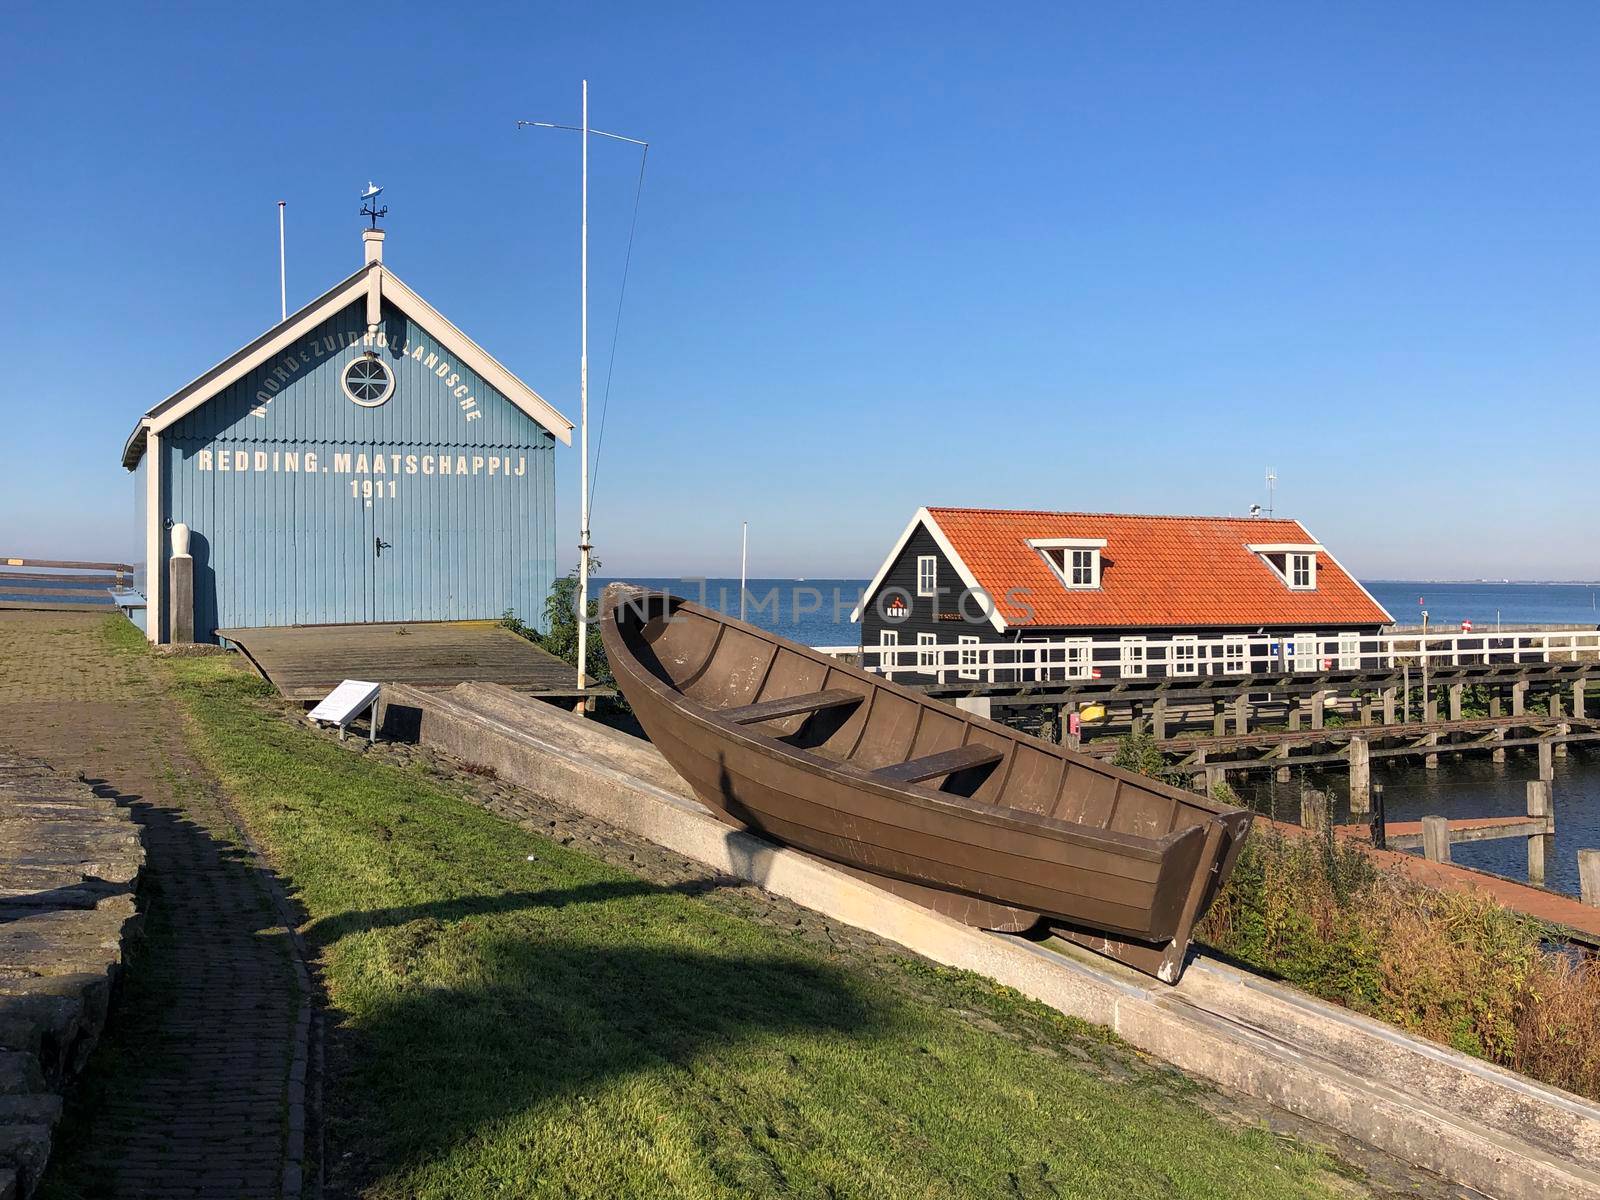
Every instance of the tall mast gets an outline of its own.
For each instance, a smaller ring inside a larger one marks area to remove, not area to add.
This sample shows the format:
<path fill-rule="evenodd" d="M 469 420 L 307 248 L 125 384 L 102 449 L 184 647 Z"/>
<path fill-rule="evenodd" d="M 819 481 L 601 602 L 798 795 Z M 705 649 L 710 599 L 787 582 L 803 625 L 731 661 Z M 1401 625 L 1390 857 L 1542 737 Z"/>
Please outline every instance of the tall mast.
<path fill-rule="evenodd" d="M 579 576 L 579 610 L 577 686 L 581 692 L 587 685 L 586 664 L 588 631 L 588 611 L 587 606 L 590 548 L 588 410 L 588 306 L 587 302 L 588 252 L 588 171 L 589 125 L 587 79 L 582 83 L 581 190 L 580 383 L 581 458 L 580 463 L 581 513 Z"/>

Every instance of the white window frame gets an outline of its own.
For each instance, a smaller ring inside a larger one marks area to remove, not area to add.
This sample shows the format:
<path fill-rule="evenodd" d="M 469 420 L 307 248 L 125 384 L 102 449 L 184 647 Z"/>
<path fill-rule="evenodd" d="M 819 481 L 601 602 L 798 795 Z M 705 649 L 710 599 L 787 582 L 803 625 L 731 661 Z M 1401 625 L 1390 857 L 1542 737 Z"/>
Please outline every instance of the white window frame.
<path fill-rule="evenodd" d="M 1303 552 L 1291 552 L 1286 557 L 1286 575 L 1291 590 L 1316 590 L 1317 557 L 1315 553 Z M 1305 582 L 1300 581 L 1300 566 L 1304 564 Z"/>
<path fill-rule="evenodd" d="M 1198 674 L 1199 639 L 1197 635 L 1183 635 L 1172 638 L 1170 649 L 1169 674 L 1176 676 L 1190 676 Z"/>
<path fill-rule="evenodd" d="M 1240 637 L 1224 637 L 1223 642 L 1223 674 L 1247 674 L 1249 666 L 1249 639 Z"/>
<path fill-rule="evenodd" d="M 919 670 L 923 668 L 936 669 L 938 664 L 938 652 L 928 647 L 937 647 L 937 635 L 930 633 L 917 633 L 917 640 L 918 651 L 917 662 Z"/>
<path fill-rule="evenodd" d="M 1087 679 L 1092 675 L 1093 640 L 1088 638 L 1075 638 L 1066 640 L 1065 647 L 1066 679 Z"/>
<path fill-rule="evenodd" d="M 982 639 L 974 635 L 959 635 L 957 639 L 958 647 L 958 677 L 965 680 L 976 680 L 980 678 L 978 648 Z"/>
<path fill-rule="evenodd" d="M 1028 545 L 1038 552 L 1065 586 L 1071 590 L 1098 590 L 1101 585 L 1102 551 L 1106 544 L 1105 538 L 1039 538 L 1028 540 Z M 1073 557 L 1075 552 L 1088 552 L 1090 556 L 1090 582 L 1079 583 L 1074 581 L 1075 574 Z"/>
<path fill-rule="evenodd" d="M 1123 636 L 1119 642 L 1119 678 L 1144 678 L 1147 674 L 1146 636 Z"/>
<path fill-rule="evenodd" d="M 898 655 L 892 653 L 888 654 L 884 652 L 897 650 L 899 643 L 899 632 L 890 630 L 880 630 L 879 647 L 879 671 L 889 678 L 893 678 L 892 672 L 898 668 Z"/>
<path fill-rule="evenodd" d="M 1360 634 L 1351 632 L 1341 632 L 1338 636 L 1337 664 L 1340 670 L 1356 670 L 1361 666 Z"/>
<path fill-rule="evenodd" d="M 1292 634 L 1291 653 L 1291 669 L 1295 671 L 1321 671 L 1321 655 L 1319 651 L 1319 639 L 1315 633 L 1306 632 Z"/>
<path fill-rule="evenodd" d="M 1064 571 L 1069 588 L 1090 590 L 1099 588 L 1100 564 L 1100 553 L 1099 549 L 1083 548 L 1068 548 L 1063 551 Z"/>
<path fill-rule="evenodd" d="M 922 597 L 932 597 L 937 595 L 938 560 L 936 555 L 918 555 L 917 560 L 917 596 Z"/>
<path fill-rule="evenodd" d="M 1320 543 L 1267 543 L 1246 545 L 1246 549 L 1258 555 L 1267 566 L 1290 590 L 1303 591 L 1315 591 L 1317 586 L 1318 557 L 1325 549 Z M 1296 583 L 1296 559 L 1307 559 L 1307 583 Z M 1279 566 L 1275 559 L 1281 557 L 1283 565 Z"/>

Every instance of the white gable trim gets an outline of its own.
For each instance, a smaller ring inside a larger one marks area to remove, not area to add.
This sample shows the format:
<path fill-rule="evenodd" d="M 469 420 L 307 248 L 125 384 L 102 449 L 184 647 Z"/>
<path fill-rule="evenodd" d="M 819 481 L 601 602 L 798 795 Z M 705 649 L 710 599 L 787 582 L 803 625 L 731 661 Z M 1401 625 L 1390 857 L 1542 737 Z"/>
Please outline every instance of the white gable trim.
<path fill-rule="evenodd" d="M 379 293 L 417 323 L 520 410 L 564 444 L 570 445 L 573 424 L 377 261 L 367 265 L 150 410 L 130 436 L 124 448 L 123 465 L 132 471 L 144 451 L 147 434 L 159 433 L 214 398 L 217 394 L 314 330 L 318 326 L 358 300 L 366 299 L 370 324 L 372 301 Z"/>
<path fill-rule="evenodd" d="M 872 579 L 864 593 L 863 604 L 870 601 L 918 527 L 926 528 L 938 547 L 954 568 L 966 588 L 983 593 L 982 587 L 925 506 L 916 513 Z M 999 611 L 998 599 L 990 595 L 987 618 L 998 632 L 1004 632 L 1007 626 Z M 857 623 L 861 619 L 863 605 L 859 603 L 850 614 L 851 623 Z"/>
<path fill-rule="evenodd" d="M 1313 538 L 1313 543 L 1318 546 L 1318 553 L 1326 557 L 1329 562 L 1347 578 L 1354 583 L 1366 598 L 1382 613 L 1388 624 L 1395 624 L 1395 619 L 1383 605 L 1362 585 L 1357 577 L 1346 569 L 1334 555 Z M 1310 533 L 1303 524 L 1299 527 L 1311 538 Z"/>
<path fill-rule="evenodd" d="M 393 274 L 383 268 L 383 295 L 430 332 L 461 361 L 508 398 L 518 409 L 545 428 L 562 443 L 570 446 L 573 424 L 553 407 Z"/>

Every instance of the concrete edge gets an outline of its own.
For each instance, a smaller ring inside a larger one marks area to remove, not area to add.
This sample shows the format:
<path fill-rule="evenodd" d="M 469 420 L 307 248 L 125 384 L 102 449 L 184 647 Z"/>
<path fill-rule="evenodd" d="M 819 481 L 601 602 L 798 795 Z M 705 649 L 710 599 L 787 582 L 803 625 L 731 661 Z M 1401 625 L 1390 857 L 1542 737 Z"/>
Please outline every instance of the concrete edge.
<path fill-rule="evenodd" d="M 936 962 L 985 975 L 1067 1015 L 1108 1027 L 1133 1045 L 1184 1070 L 1338 1130 L 1453 1181 L 1509 1200 L 1600 1195 L 1600 1172 L 1507 1135 L 1429 1101 L 1362 1077 L 1313 1052 L 1193 1005 L 1176 988 L 1126 977 L 1026 941 L 978 931 L 936 914 L 797 852 L 785 849 L 721 822 L 702 806 L 514 724 L 466 707 L 448 695 L 395 685 L 385 687 L 386 703 L 420 712 L 419 740 L 464 760 L 494 767 L 503 778 L 839 920 L 896 942 Z M 1383 1035 L 1410 1042 L 1441 1063 L 1476 1069 L 1485 1065 L 1385 1028 Z M 1514 1075 L 1523 1103 L 1583 1103 Z M 1331 1008 L 1326 1019 L 1345 1020 L 1355 1015 Z"/>

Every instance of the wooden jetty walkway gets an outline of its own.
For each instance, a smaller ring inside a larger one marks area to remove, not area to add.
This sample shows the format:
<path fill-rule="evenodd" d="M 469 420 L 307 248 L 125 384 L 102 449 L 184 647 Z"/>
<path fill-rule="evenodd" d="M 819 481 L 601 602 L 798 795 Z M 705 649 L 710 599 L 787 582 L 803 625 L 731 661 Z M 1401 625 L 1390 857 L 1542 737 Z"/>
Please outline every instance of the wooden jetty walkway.
<path fill-rule="evenodd" d="M 382 683 L 407 683 L 424 687 L 449 687 L 466 681 L 495 682 L 546 697 L 610 694 L 606 689 L 577 691 L 574 667 L 493 621 L 271 627 L 217 630 L 219 637 L 238 646 L 255 667 L 289 700 L 320 700 L 346 678 Z"/>

